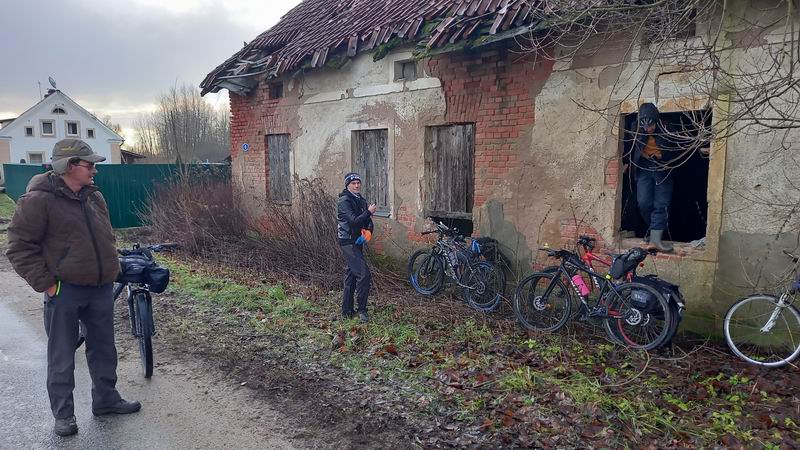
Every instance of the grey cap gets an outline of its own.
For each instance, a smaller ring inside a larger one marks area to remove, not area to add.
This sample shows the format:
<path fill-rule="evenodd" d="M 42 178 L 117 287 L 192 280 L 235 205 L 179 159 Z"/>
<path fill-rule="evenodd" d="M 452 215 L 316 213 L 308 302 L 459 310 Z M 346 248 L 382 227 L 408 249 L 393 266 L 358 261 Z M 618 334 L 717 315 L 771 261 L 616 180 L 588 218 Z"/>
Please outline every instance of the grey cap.
<path fill-rule="evenodd" d="M 64 139 L 57 142 L 53 149 L 52 158 L 52 163 L 53 171 L 58 174 L 63 174 L 67 172 L 70 160 L 78 159 L 93 163 L 103 162 L 106 158 L 93 152 L 92 148 L 85 142 L 79 139 Z"/>

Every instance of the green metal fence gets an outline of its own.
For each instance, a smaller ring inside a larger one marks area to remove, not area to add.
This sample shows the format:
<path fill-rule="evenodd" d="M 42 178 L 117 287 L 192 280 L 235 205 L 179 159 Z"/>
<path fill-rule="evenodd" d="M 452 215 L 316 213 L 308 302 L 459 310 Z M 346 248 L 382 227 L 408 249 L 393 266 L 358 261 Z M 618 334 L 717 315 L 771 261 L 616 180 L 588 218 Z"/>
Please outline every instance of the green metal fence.
<path fill-rule="evenodd" d="M 137 213 L 145 208 L 150 195 L 159 184 L 163 184 L 175 179 L 180 172 L 179 166 L 167 164 L 137 164 L 133 165 L 103 164 L 98 166 L 98 172 L 94 179 L 107 201 L 112 225 L 116 228 L 126 228 L 140 226 L 141 222 Z M 32 177 L 48 170 L 45 166 L 14 164 L 3 164 L 7 194 L 15 201 L 25 192 L 28 183 Z M 202 174 L 209 174 L 220 179 L 230 179 L 230 166 L 222 164 L 193 164 L 184 167 L 192 177 Z"/>

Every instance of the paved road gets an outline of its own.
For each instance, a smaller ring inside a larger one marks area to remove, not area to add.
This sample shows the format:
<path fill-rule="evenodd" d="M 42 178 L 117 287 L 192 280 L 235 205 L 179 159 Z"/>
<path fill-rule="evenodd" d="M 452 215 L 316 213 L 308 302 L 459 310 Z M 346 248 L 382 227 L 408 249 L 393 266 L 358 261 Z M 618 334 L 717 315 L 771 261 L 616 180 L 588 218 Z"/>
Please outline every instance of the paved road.
<path fill-rule="evenodd" d="M 0 449 L 45 448 L 129 449 L 254 448 L 286 449 L 307 447 L 307 443 L 292 440 L 288 436 L 298 431 L 279 413 L 251 397 L 248 389 L 192 366 L 190 362 L 161 364 L 151 381 L 142 377 L 133 339 L 128 336 L 118 336 L 118 346 L 121 356 L 118 372 L 119 378 L 118 387 L 125 398 L 140 400 L 143 404 L 142 412 L 133 415 L 96 417 L 91 415 L 90 381 L 83 352 L 78 351 L 75 389 L 76 415 L 80 431 L 76 436 L 61 438 L 51 432 L 53 422 L 45 387 L 46 372 L 45 361 L 46 342 L 42 325 L 42 300 L 8 266 L 7 260 L 0 255 Z"/>

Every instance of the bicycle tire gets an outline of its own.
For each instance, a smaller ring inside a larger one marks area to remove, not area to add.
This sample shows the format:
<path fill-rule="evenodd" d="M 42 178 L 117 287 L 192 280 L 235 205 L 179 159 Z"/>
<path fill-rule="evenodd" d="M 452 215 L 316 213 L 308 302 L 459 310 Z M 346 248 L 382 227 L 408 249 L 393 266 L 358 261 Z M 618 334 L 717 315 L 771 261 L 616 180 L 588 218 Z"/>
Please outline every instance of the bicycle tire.
<path fill-rule="evenodd" d="M 151 311 L 147 294 L 140 292 L 135 295 L 135 300 L 134 304 L 136 317 L 137 329 L 137 336 L 139 343 L 139 349 L 143 372 L 145 378 L 150 378 L 153 373 L 153 354 L 152 347 L 153 325 Z"/>
<path fill-rule="evenodd" d="M 413 288 L 419 293 L 423 295 L 430 296 L 436 295 L 442 288 L 444 284 L 444 267 L 441 259 L 430 250 L 418 250 L 409 257 L 408 265 L 409 281 Z M 419 266 L 414 267 L 416 262 L 422 255 L 425 255 L 420 262 Z M 430 279 L 430 284 L 425 283 Z"/>
<path fill-rule="evenodd" d="M 464 288 L 464 297 L 469 305 L 473 308 L 481 312 L 490 312 L 495 310 L 501 302 L 505 286 L 505 275 L 500 267 L 487 261 L 480 261 L 472 263 L 469 272 L 470 273 L 464 285 L 472 287 L 474 279 L 478 285 L 475 290 L 467 287 Z"/>
<path fill-rule="evenodd" d="M 769 347 L 764 344 L 770 336 L 777 336 L 780 342 L 787 342 L 776 333 L 773 333 L 774 327 L 767 333 L 762 332 L 761 330 L 777 306 L 779 299 L 771 295 L 758 294 L 741 299 L 734 303 L 726 313 L 723 324 L 723 329 L 726 343 L 735 355 L 748 363 L 765 367 L 775 368 L 784 366 L 795 360 L 800 354 L 800 311 L 793 305 L 785 305 L 776 320 L 775 326 L 782 325 L 786 327 L 786 334 L 785 338 L 789 340 L 788 354 L 772 354 L 773 358 L 765 361 L 763 357 L 752 353 Z M 752 343 L 735 342 L 737 334 L 732 335 L 732 321 L 735 329 L 739 328 L 753 330 L 750 334 L 755 338 Z M 741 317 L 748 305 L 753 306 L 757 302 L 763 303 L 764 311 L 757 316 Z M 740 325 L 738 321 L 744 322 Z"/>
<path fill-rule="evenodd" d="M 136 336 L 137 331 L 136 318 L 136 311 L 134 306 L 134 302 L 133 298 L 131 298 L 129 289 L 124 289 L 125 293 L 125 298 L 127 303 L 129 316 L 129 322 L 132 336 Z"/>
<path fill-rule="evenodd" d="M 526 330 L 552 332 L 565 326 L 570 317 L 572 302 L 572 297 L 569 290 L 560 278 L 560 274 L 538 272 L 524 278 L 516 287 L 513 302 L 513 307 L 516 318 Z M 526 311 L 543 312 L 549 309 L 554 309 L 557 301 L 563 302 L 563 313 L 553 314 L 548 324 L 538 320 L 532 321 L 527 316 Z M 547 298 L 542 297 L 550 283 L 556 283 Z M 546 282 L 541 285 L 541 295 L 535 296 L 535 290 L 541 280 Z"/>
<path fill-rule="evenodd" d="M 608 314 L 619 314 L 620 318 L 606 318 L 605 322 L 611 322 L 608 327 L 604 327 L 612 340 L 616 337 L 621 339 L 624 345 L 630 348 L 640 349 L 649 351 L 658 347 L 671 338 L 670 334 L 672 330 L 672 313 L 666 300 L 660 292 L 648 285 L 636 282 L 620 284 L 616 286 L 616 291 L 610 291 L 607 295 L 606 305 L 608 309 Z M 648 292 L 655 301 L 655 305 L 648 305 L 647 309 L 634 306 L 632 302 L 633 292 L 638 290 Z M 657 327 L 650 326 L 654 324 L 662 324 Z M 656 332 L 651 331 L 654 327 Z M 613 334 L 609 333 L 609 329 Z"/>

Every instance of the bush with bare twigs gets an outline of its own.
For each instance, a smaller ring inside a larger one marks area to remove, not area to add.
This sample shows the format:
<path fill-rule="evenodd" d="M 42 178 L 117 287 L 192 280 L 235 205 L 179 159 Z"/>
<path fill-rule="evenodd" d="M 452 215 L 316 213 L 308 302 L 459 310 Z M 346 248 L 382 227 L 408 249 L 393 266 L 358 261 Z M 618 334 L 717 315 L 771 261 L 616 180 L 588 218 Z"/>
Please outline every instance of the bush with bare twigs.
<path fill-rule="evenodd" d="M 264 213 L 256 218 L 244 209 L 238 196 L 229 181 L 207 176 L 183 176 L 153 193 L 148 210 L 141 214 L 156 240 L 177 242 L 191 256 L 214 262 L 225 268 L 276 277 L 291 278 L 313 283 L 327 289 L 339 286 L 343 277 L 344 263 L 337 239 L 335 198 L 326 191 L 319 180 L 294 179 L 293 200 L 291 206 L 266 202 L 260 210 Z M 373 278 L 380 282 L 397 277 L 373 266 Z"/>

